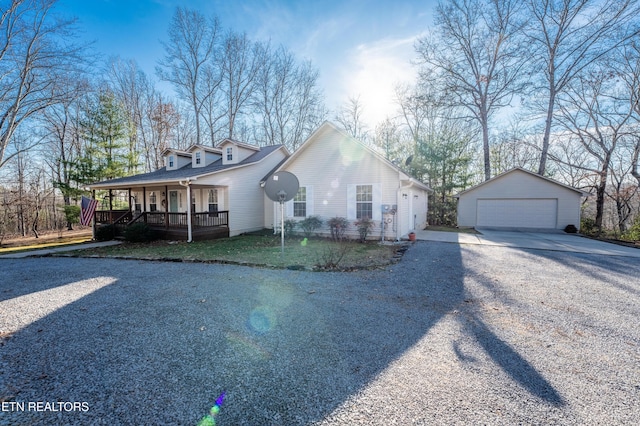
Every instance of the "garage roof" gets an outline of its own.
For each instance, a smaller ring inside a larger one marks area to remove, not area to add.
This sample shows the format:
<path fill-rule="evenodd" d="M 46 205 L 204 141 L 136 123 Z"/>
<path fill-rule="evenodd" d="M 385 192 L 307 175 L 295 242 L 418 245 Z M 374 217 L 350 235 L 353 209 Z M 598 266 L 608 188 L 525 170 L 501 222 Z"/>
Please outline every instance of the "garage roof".
<path fill-rule="evenodd" d="M 517 167 L 502 173 L 486 181 L 474 186 L 455 195 L 456 198 L 458 198 L 462 195 L 475 190 L 480 187 L 490 183 L 504 176 L 517 171 L 521 171 L 531 175 L 537 178 L 545 180 L 551 183 L 579 193 L 583 196 L 588 196 L 592 195 L 591 193 L 581 190 L 559 182 L 550 178 L 542 176 L 538 174 L 522 168 L 521 167 Z"/>

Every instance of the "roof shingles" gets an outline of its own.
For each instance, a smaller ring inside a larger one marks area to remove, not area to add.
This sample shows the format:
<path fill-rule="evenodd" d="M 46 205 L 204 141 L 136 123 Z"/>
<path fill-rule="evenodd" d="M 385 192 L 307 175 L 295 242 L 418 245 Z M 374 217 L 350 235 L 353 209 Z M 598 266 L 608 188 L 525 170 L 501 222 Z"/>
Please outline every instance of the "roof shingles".
<path fill-rule="evenodd" d="M 221 172 L 230 169 L 244 166 L 258 162 L 273 152 L 282 147 L 282 145 L 273 145 L 262 147 L 258 151 L 237 164 L 231 164 L 223 165 L 220 159 L 204 167 L 194 168 L 190 163 L 176 170 L 167 170 L 163 168 L 153 172 L 98 182 L 88 186 L 93 189 L 115 187 L 122 187 L 128 185 L 135 185 L 174 182 Z"/>

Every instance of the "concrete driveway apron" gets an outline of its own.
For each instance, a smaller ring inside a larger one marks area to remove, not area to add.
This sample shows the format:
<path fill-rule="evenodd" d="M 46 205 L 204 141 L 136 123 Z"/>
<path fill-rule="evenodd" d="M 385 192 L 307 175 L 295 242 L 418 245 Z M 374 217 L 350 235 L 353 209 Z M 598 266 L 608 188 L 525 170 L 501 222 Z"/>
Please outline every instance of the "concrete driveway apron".
<path fill-rule="evenodd" d="M 416 240 L 447 242 L 463 244 L 475 244 L 519 248 L 549 250 L 603 255 L 610 256 L 622 256 L 640 258 L 640 249 L 633 248 L 591 239 L 574 234 L 558 233 L 502 231 L 481 229 L 479 234 L 433 231 L 425 230 L 416 232 Z"/>

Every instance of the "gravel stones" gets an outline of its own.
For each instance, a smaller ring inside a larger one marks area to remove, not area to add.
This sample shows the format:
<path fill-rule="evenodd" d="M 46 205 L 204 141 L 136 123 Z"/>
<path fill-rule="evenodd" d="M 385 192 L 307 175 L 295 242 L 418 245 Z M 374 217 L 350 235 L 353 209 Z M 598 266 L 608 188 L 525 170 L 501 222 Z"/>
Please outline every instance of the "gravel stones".
<path fill-rule="evenodd" d="M 428 242 L 417 242 L 408 249 L 401 261 L 385 270 L 342 273 L 263 269 L 229 265 L 150 262 L 105 259 L 37 258 L 0 260 L 0 390 L 0 424 L 159 424 L 194 425 L 206 414 L 223 391 L 227 395 L 215 422 L 222 425 L 544 424 L 630 424 L 640 417 L 640 331 L 636 325 L 640 312 L 640 265 L 629 258 Z M 88 410 L 15 410 L 15 402 L 86 402 Z"/>

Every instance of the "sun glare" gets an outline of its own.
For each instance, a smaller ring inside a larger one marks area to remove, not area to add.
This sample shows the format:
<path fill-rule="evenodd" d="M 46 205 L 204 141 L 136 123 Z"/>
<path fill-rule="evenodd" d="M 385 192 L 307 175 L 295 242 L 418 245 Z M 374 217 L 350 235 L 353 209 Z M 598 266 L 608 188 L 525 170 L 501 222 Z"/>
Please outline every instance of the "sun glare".
<path fill-rule="evenodd" d="M 395 87 L 398 83 L 415 81 L 416 70 L 410 65 L 410 61 L 414 56 L 413 46 L 416 37 L 400 39 L 385 39 L 369 44 L 358 46 L 352 60 L 353 66 L 349 69 L 356 69 L 348 80 L 347 95 L 358 97 L 363 108 L 364 121 L 372 128 L 386 118 L 397 115 L 397 107 L 395 99 Z"/>
<path fill-rule="evenodd" d="M 6 313 L 3 317 L 6 322 L 0 324 L 0 332 L 5 333 L 14 333 L 66 306 L 100 289 L 115 283 L 118 279 L 111 277 L 96 277 L 24 295 L 14 298 L 6 300 L 0 302 L 0 310 Z M 41 303 L 44 299 L 47 301 L 46 306 Z"/>

